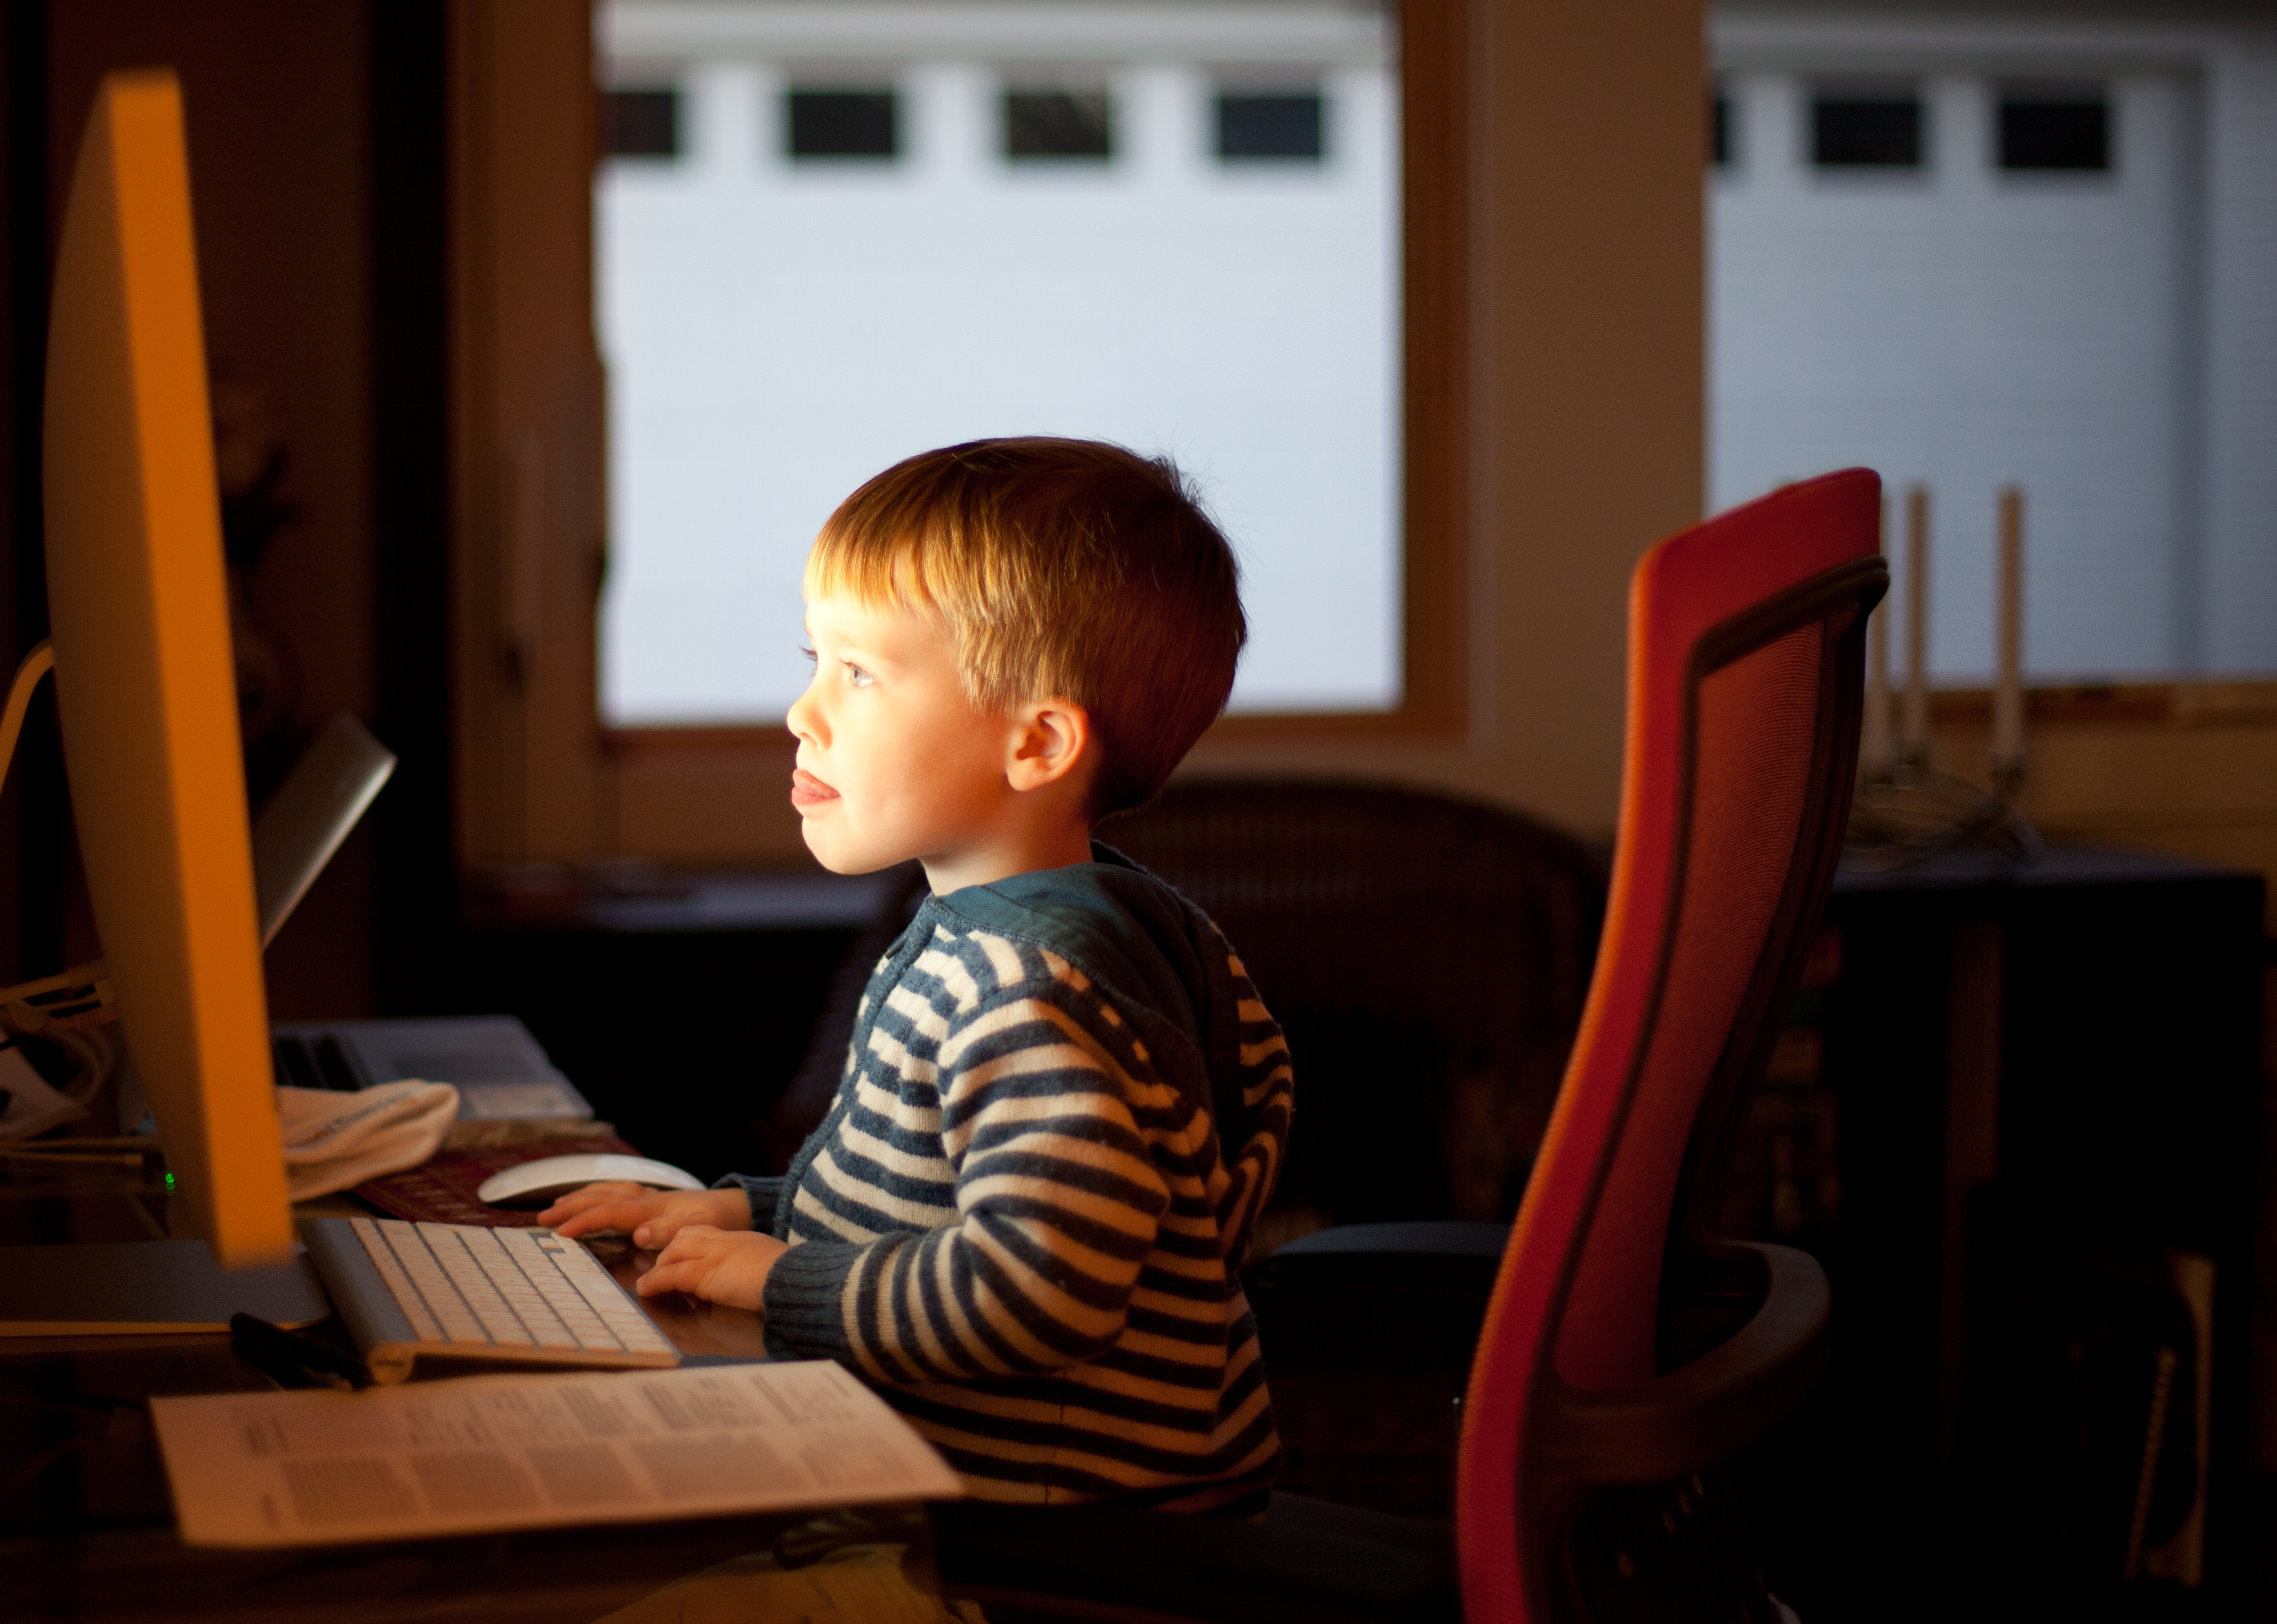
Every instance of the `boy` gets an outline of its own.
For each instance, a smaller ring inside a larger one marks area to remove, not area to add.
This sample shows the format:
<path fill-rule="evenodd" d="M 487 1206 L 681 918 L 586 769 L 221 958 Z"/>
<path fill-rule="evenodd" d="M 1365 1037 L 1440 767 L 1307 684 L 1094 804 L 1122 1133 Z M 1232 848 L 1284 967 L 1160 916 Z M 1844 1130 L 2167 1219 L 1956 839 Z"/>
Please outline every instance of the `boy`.
<path fill-rule="evenodd" d="M 1041 438 L 976 442 L 910 458 L 867 483 L 831 517 L 811 551 L 804 582 L 815 678 L 787 719 L 799 742 L 791 796 L 816 858 L 842 873 L 920 858 L 933 893 L 869 982 L 834 1106 L 781 1179 L 732 1177 L 733 1187 L 684 1195 L 600 1184 L 568 1195 L 542 1216 L 568 1236 L 613 1227 L 662 1252 L 640 1291 L 675 1290 L 763 1311 L 775 1352 L 837 1359 L 881 1391 L 987 1498 L 1058 1504 L 1107 1497 L 1192 1511 L 1258 1503 L 1280 1458 L 1253 1324 L 1236 1270 L 1281 1165 L 1292 1087 L 1283 1037 L 1215 926 L 1172 889 L 1089 836 L 1098 818 L 1147 801 L 1224 705 L 1245 631 L 1232 553 L 1170 467 L 1100 443 Z"/>

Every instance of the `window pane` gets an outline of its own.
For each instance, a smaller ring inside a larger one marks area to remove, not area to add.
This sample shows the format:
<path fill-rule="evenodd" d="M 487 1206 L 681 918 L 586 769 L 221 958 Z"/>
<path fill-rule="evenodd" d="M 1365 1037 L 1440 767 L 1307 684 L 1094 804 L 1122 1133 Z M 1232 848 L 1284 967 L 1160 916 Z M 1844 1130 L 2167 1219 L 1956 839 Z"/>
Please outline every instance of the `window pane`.
<path fill-rule="evenodd" d="M 924 41 L 896 37 L 911 9 L 847 0 L 826 7 L 614 3 L 602 17 L 614 77 L 678 75 L 683 156 L 675 165 L 606 164 L 596 180 L 598 327 L 609 372 L 611 562 L 602 615 L 602 708 L 613 725 L 778 720 L 805 683 L 799 571 L 815 531 L 857 484 L 905 456 L 970 438 L 1038 432 L 1100 438 L 1174 457 L 1197 484 L 1240 556 L 1252 636 L 1234 693 L 1237 710 L 1390 709 L 1401 697 L 1397 95 L 1386 13 L 1329 0 L 1261 7 L 1245 79 L 1229 85 L 1222 19 L 1172 52 L 1154 8 L 1022 7 L 1024 59 L 1077 65 L 1055 81 L 1005 64 L 1000 7 L 929 6 Z M 1318 103 L 1319 156 L 1292 163 L 1221 160 L 1220 93 Z M 803 156 L 796 98 L 891 93 L 894 161 L 879 163 L 877 101 L 869 101 L 869 163 L 842 149 L 827 162 Z"/>
<path fill-rule="evenodd" d="M 1813 161 L 1821 167 L 1918 167 L 1922 162 L 1922 108 L 1916 97 L 1820 95 L 1812 108 Z"/>
<path fill-rule="evenodd" d="M 2186 202 L 2199 186 L 2194 88 L 2180 77 L 2148 72 L 2111 86 L 2112 180 L 2088 187 L 2001 184 L 2005 86 L 1980 75 L 1954 73 L 1927 81 L 1926 110 L 1956 135 L 1932 168 L 1903 186 L 1808 185 L 1798 144 L 1763 140 L 1710 183 L 1711 501 L 1720 508 L 1800 477 L 1854 464 L 1877 469 L 1894 497 L 1919 480 L 1932 497 L 1930 671 L 1945 682 L 1983 682 L 1992 668 L 1996 491 L 2014 483 L 2026 493 L 2025 668 L 2040 680 L 2105 680 L 2205 668 L 2213 653 L 2199 635 L 2193 564 L 2211 507 L 2200 446 L 2177 426 L 2193 422 L 2194 278 L 2204 274 Z M 1746 130 L 1786 129 L 1808 118 L 1818 89 L 1791 72 L 1734 72 L 1730 88 Z"/>
<path fill-rule="evenodd" d="M 679 94 L 671 88 L 614 89 L 603 93 L 605 151 L 610 157 L 671 158 L 680 155 Z"/>
<path fill-rule="evenodd" d="M 2004 171 L 2105 172 L 2110 168 L 2109 106 L 2101 98 L 2049 100 L 2004 98 L 1999 106 L 1999 164 Z"/>
<path fill-rule="evenodd" d="M 1249 94 L 1223 92 L 1217 98 L 1217 151 L 1224 160 L 1320 160 L 1322 156 L 1322 103 L 1317 92 L 1299 94 Z"/>
<path fill-rule="evenodd" d="M 897 98 L 892 90 L 793 89 L 786 98 L 788 152 L 796 159 L 834 158 L 892 158 L 898 154 Z"/>
<path fill-rule="evenodd" d="M 1105 92 L 1008 91 L 1003 97 L 1004 152 L 1012 159 L 1106 159 L 1112 156 L 1110 100 Z"/>

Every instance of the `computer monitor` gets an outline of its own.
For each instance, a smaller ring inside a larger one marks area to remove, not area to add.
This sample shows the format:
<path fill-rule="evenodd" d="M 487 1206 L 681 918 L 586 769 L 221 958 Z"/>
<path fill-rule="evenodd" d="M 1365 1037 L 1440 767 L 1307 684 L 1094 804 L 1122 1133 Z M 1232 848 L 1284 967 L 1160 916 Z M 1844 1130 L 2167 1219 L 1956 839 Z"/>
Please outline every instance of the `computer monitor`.
<path fill-rule="evenodd" d="M 43 468 L 48 583 L 61 730 L 86 877 L 117 1006 L 158 1128 L 187 1224 L 228 1269 L 278 1263 L 291 1257 L 294 1240 L 275 1102 L 229 620 L 180 88 L 170 71 L 113 73 L 102 82 L 85 132 L 65 216 L 50 320 Z"/>

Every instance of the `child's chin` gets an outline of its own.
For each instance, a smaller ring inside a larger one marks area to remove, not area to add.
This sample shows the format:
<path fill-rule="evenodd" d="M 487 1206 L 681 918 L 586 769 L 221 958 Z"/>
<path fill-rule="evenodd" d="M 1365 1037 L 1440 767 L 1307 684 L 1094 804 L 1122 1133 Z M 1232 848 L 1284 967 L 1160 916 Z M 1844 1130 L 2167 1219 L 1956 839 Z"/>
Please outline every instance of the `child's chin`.
<path fill-rule="evenodd" d="M 880 859 L 834 835 L 834 831 L 818 827 L 816 820 L 811 818 L 803 822 L 802 836 L 811 856 L 825 869 L 834 873 L 849 875 L 871 873 L 889 865 L 891 859 Z"/>

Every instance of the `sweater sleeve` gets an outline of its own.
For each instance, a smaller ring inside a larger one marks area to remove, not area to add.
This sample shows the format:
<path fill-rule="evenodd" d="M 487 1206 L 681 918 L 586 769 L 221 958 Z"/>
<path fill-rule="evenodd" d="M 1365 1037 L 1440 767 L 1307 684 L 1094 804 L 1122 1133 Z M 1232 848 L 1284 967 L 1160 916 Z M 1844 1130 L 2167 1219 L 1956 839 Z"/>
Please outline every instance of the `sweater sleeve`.
<path fill-rule="evenodd" d="M 1170 1196 L 1134 1117 L 1133 1102 L 1161 1086 L 1137 1082 L 1116 1052 L 1129 1053 L 1127 1035 L 1093 987 L 1016 986 L 955 1018 L 940 1049 L 940 1138 L 956 1178 L 956 1220 L 931 1230 L 888 1233 L 865 1243 L 811 1241 L 792 1247 L 773 1265 L 763 1300 L 771 1338 L 803 1353 L 834 1357 L 875 1382 L 893 1385 L 1043 1371 L 1078 1364 L 1113 1345 L 1123 1330 L 1131 1295 Z"/>
<path fill-rule="evenodd" d="M 1293 1078 L 1286 1041 L 1238 958 L 1227 947 L 1222 962 L 1232 992 L 1234 1056 L 1227 1074 L 1230 1096 L 1221 1105 L 1218 1123 L 1230 1181 L 1218 1214 L 1226 1255 L 1238 1265 L 1245 1256 L 1258 1216 L 1274 1192 L 1282 1168 L 1292 1118 Z"/>
<path fill-rule="evenodd" d="M 750 1210 L 751 1228 L 762 1233 L 773 1233 L 777 1207 L 782 1187 L 787 1180 L 781 1176 L 765 1177 L 729 1173 L 714 1181 L 711 1187 L 716 1190 L 740 1188 L 746 1197 Z"/>

